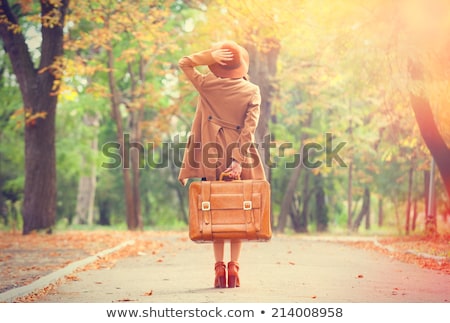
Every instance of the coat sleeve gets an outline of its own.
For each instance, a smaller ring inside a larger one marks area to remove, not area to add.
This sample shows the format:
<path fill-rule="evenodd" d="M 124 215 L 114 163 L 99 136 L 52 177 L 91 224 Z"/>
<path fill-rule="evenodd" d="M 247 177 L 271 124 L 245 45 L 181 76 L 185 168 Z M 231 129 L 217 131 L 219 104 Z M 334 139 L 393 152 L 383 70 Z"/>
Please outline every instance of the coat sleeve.
<path fill-rule="evenodd" d="M 256 91 L 249 103 L 244 122 L 243 130 L 242 128 L 238 141 L 238 146 L 232 152 L 232 158 L 242 164 L 246 160 L 246 156 L 250 155 L 249 149 L 255 142 L 255 134 L 259 119 L 260 114 L 260 110 L 261 98 L 259 88 L 256 88 Z"/>
<path fill-rule="evenodd" d="M 191 129 L 185 149 L 183 157 L 183 161 L 181 166 L 178 178 L 179 182 L 185 187 L 188 178 L 192 177 L 191 170 L 199 167 L 198 162 L 195 157 L 198 155 L 195 150 L 201 149 L 200 140 L 201 134 L 195 131 L 201 129 L 201 124 L 202 115 L 201 111 L 197 108 L 194 117 L 193 123 Z"/>
<path fill-rule="evenodd" d="M 180 59 L 178 64 L 181 69 L 198 91 L 201 87 L 206 74 L 201 73 L 194 68 L 197 66 L 206 65 L 210 65 L 215 63 L 211 53 L 213 50 L 209 49 L 187 56 Z"/>

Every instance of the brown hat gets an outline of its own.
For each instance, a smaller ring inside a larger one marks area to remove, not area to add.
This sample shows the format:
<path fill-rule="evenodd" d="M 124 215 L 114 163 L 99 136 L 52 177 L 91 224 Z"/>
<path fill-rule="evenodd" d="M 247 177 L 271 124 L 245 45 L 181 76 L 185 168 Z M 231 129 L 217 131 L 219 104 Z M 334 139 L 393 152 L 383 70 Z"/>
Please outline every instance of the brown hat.
<path fill-rule="evenodd" d="M 239 45 L 233 41 L 224 41 L 214 46 L 213 49 L 227 49 L 231 51 L 233 55 L 233 59 L 229 61 L 224 65 L 217 63 L 212 64 L 208 66 L 212 73 L 219 77 L 226 78 L 241 78 L 248 74 L 249 60 L 249 55 L 246 49 Z"/>

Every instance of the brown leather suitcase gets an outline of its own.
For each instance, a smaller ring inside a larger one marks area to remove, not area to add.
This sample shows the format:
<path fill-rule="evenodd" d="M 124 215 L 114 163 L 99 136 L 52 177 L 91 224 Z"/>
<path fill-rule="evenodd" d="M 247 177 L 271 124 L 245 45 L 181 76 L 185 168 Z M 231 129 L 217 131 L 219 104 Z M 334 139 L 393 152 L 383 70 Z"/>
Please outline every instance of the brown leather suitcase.
<path fill-rule="evenodd" d="M 241 180 L 225 181 L 222 180 L 218 181 L 211 181 L 191 182 L 189 189 L 189 236 L 192 241 L 197 242 L 205 242 L 233 240 L 250 241 L 267 241 L 271 239 L 272 235 L 270 216 L 270 184 L 264 180 Z"/>

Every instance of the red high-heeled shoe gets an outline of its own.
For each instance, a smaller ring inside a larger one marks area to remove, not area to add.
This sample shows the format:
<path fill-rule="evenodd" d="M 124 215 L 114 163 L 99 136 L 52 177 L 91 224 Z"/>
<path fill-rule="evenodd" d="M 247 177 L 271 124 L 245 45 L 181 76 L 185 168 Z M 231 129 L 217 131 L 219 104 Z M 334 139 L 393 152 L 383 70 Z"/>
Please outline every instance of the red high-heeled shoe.
<path fill-rule="evenodd" d="M 240 282 L 238 273 L 239 269 L 239 264 L 236 262 L 232 261 L 228 263 L 228 287 L 231 288 L 240 287 Z"/>
<path fill-rule="evenodd" d="M 226 268 L 224 262 L 216 262 L 215 267 L 215 278 L 214 287 L 217 288 L 226 288 Z"/>

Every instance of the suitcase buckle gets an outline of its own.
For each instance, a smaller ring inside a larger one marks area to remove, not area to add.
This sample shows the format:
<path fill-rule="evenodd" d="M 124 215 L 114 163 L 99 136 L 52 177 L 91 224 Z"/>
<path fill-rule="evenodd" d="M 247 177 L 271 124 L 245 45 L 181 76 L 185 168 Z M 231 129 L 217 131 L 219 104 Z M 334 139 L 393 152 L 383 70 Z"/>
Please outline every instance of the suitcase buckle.
<path fill-rule="evenodd" d="M 243 204 L 243 209 L 246 210 L 251 210 L 252 208 L 252 201 L 244 201 Z"/>
<path fill-rule="evenodd" d="M 210 204 L 210 202 L 208 201 L 203 201 L 201 205 L 202 212 L 203 211 L 209 211 L 211 209 Z"/>

